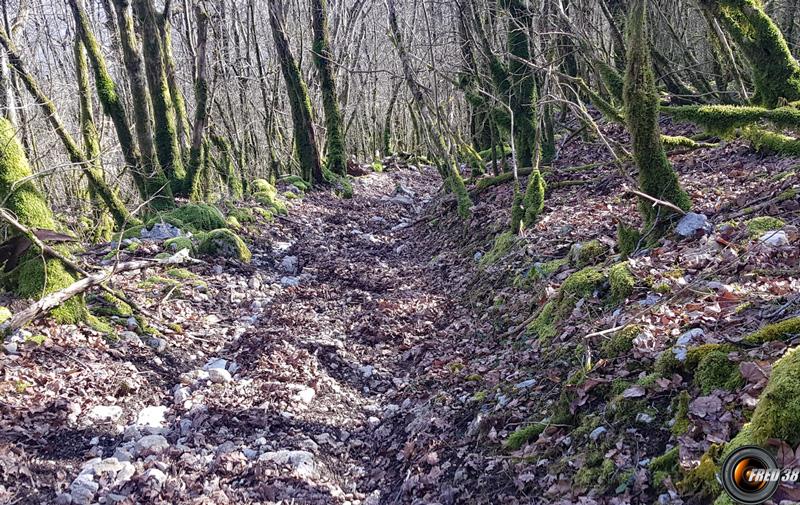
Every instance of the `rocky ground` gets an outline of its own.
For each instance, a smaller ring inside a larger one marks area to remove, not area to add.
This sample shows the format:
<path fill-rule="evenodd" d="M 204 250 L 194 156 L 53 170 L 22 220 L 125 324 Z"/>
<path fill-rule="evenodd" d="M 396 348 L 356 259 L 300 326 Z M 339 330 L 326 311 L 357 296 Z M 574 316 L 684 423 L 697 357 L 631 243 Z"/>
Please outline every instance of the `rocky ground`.
<path fill-rule="evenodd" d="M 731 388 L 706 388 L 684 370 L 654 376 L 655 362 L 665 353 L 710 343 L 735 342 L 764 324 L 790 316 L 799 310 L 797 196 L 770 203 L 770 196 L 797 187 L 796 160 L 762 157 L 740 142 L 670 156 L 696 205 L 715 230 L 670 237 L 663 246 L 636 254 L 627 264 L 636 282 L 621 298 L 610 302 L 608 272 L 616 263 L 616 221 L 638 222 L 635 200 L 624 194 L 623 179 L 598 142 L 572 140 L 547 175 L 552 188 L 542 220 L 520 238 L 499 249 L 494 237 L 506 229 L 512 195 L 509 183 L 476 194 L 470 221 L 460 221 L 434 169 L 393 168 L 354 179 L 355 197 L 349 201 L 319 190 L 291 202 L 287 218 L 244 224 L 253 259 L 249 265 L 214 258 L 183 268 L 121 274 L 113 283 L 159 317 L 157 336 L 136 318 L 121 318 L 118 341 L 88 328 L 41 322 L 6 343 L 0 366 L 0 503 L 238 503 L 357 504 L 400 503 L 708 503 L 704 490 L 678 484 L 714 444 L 729 440 L 747 419 L 769 375 L 770 364 L 788 348 L 782 341 L 729 353 L 729 361 L 741 371 L 741 381 Z M 532 320 L 586 262 L 603 276 L 544 337 Z M 772 215 L 784 220 L 769 236 L 747 224 L 753 217 Z M 614 328 L 638 327 L 621 352 L 610 347 Z M 576 245 L 594 241 L 601 246 L 592 258 L 575 260 Z M 144 240 L 133 256 L 155 255 L 162 245 Z M 569 417 L 556 423 L 554 413 L 566 400 Z M 665 452 L 673 456 L 664 469 L 652 464 Z M 107 248 L 95 251 L 88 259 L 100 262 Z M 741 208 L 768 202 L 743 216 Z M 624 136 L 610 126 L 608 136 Z"/>

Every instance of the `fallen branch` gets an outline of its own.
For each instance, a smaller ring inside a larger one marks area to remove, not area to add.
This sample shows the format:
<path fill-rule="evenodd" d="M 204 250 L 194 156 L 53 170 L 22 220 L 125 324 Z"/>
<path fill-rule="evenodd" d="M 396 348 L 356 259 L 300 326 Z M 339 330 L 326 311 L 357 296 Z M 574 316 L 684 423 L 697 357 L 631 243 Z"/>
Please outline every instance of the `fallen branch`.
<path fill-rule="evenodd" d="M 25 309 L 16 313 L 7 321 L 0 326 L 0 331 L 5 332 L 17 330 L 62 304 L 71 298 L 82 293 L 95 286 L 101 285 L 108 280 L 115 274 L 123 272 L 143 269 L 155 265 L 177 265 L 191 260 L 188 249 L 184 249 L 168 258 L 160 259 L 149 259 L 120 263 L 109 269 L 88 275 L 62 290 L 54 292 L 45 296 Z"/>
<path fill-rule="evenodd" d="M 661 200 L 651 196 L 639 191 L 628 188 L 624 188 L 624 192 L 628 193 L 633 194 L 642 198 L 650 201 L 657 205 L 659 205 L 670 209 L 682 215 L 686 215 L 686 211 L 678 207 L 672 203 L 667 201 Z"/>

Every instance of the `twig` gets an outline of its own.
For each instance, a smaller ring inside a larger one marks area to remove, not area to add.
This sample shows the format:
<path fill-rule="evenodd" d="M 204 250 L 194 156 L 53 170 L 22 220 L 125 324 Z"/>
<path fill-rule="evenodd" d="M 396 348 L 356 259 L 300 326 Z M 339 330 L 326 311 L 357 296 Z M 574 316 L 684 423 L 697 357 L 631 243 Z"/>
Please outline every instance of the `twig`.
<path fill-rule="evenodd" d="M 667 201 L 661 200 L 651 196 L 639 191 L 628 188 L 624 188 L 625 193 L 630 193 L 653 202 L 654 204 L 662 206 L 670 209 L 682 215 L 686 215 L 686 211 L 678 207 L 672 203 Z"/>

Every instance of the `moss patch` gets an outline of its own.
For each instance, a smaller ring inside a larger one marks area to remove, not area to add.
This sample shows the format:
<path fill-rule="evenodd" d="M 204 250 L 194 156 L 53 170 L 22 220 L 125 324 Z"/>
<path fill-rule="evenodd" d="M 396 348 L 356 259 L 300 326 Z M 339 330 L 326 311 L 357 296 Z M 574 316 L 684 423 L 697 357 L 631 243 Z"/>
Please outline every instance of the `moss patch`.
<path fill-rule="evenodd" d="M 759 237 L 767 232 L 779 230 L 785 226 L 785 222 L 781 219 L 769 216 L 761 216 L 748 220 L 746 224 L 750 237 Z"/>
<path fill-rule="evenodd" d="M 517 237 L 509 231 L 502 233 L 496 237 L 492 248 L 480 258 L 480 266 L 485 267 L 495 263 L 509 253 L 513 247 L 517 242 Z"/>
<path fill-rule="evenodd" d="M 581 268 L 599 263 L 608 250 L 608 248 L 598 240 L 593 240 L 580 244 L 575 244 L 572 249 L 570 255 L 572 263 Z"/>
<path fill-rule="evenodd" d="M 198 252 L 206 254 L 236 259 L 246 263 L 250 262 L 252 255 L 247 246 L 241 238 L 233 232 L 227 229 L 218 229 L 210 232 L 203 237 L 198 247 Z"/>
<path fill-rule="evenodd" d="M 547 426 L 547 424 L 539 422 L 536 422 L 517 429 L 505 440 L 503 444 L 504 448 L 515 451 L 530 441 L 537 439 Z"/>
<path fill-rule="evenodd" d="M 720 351 L 712 351 L 707 354 L 701 359 L 695 372 L 694 381 L 695 385 L 701 390 L 703 394 L 708 394 L 717 389 L 730 390 L 736 390 L 744 384 L 744 380 L 739 372 L 737 364 L 729 360 L 727 353 Z"/>
<path fill-rule="evenodd" d="M 623 262 L 612 266 L 609 270 L 609 279 L 611 294 L 611 302 L 614 304 L 622 303 L 626 298 L 632 294 L 636 283 L 635 279 L 631 273 L 627 262 Z"/>
<path fill-rule="evenodd" d="M 612 338 L 605 341 L 602 346 L 601 349 L 603 356 L 610 358 L 616 358 L 632 350 L 633 348 L 633 341 L 641 332 L 641 328 L 636 325 L 629 325 L 614 334 Z"/>
<path fill-rule="evenodd" d="M 779 340 L 786 340 L 800 334 L 800 317 L 794 317 L 779 322 L 767 325 L 756 331 L 744 337 L 743 342 L 750 344 L 761 344 L 767 342 Z"/>
<path fill-rule="evenodd" d="M 169 239 L 164 242 L 164 247 L 169 250 L 177 252 L 187 248 L 191 253 L 194 249 L 193 243 L 190 238 L 183 236 L 179 237 L 176 237 Z"/>
<path fill-rule="evenodd" d="M 227 227 L 224 215 L 215 207 L 211 205 L 201 203 L 199 204 L 188 204 L 178 208 L 170 212 L 169 216 L 178 220 L 196 230 L 209 231 Z"/>

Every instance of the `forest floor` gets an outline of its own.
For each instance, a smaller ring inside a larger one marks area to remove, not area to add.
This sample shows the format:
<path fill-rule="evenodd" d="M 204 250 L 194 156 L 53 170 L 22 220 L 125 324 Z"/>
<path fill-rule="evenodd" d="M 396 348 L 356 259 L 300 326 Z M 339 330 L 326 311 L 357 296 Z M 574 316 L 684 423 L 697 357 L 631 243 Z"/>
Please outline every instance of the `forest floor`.
<path fill-rule="evenodd" d="M 743 335 L 798 312 L 798 198 L 766 204 L 742 216 L 740 210 L 797 186 L 797 160 L 760 156 L 740 142 L 670 156 L 699 211 L 718 227 L 712 234 L 668 241 L 627 261 L 636 285 L 621 300 L 609 301 L 607 271 L 620 260 L 614 253 L 616 219 L 637 223 L 636 201 L 624 195 L 623 180 L 597 140 L 570 142 L 547 176 L 553 188 L 541 221 L 520 238 L 493 246 L 495 236 L 507 229 L 512 193 L 509 183 L 477 194 L 469 222 L 459 220 L 435 170 L 391 167 L 354 180 L 355 198 L 348 200 L 317 190 L 289 203 L 289 215 L 270 223 L 249 223 L 243 233 L 254 255 L 250 265 L 219 259 L 165 272 L 157 269 L 117 276 L 113 284 L 170 323 L 157 337 L 129 318 L 116 341 L 88 328 L 40 322 L 29 329 L 28 339 L 0 358 L 0 503 L 295 503 L 299 504 L 458 503 L 706 503 L 705 489 L 677 485 L 683 471 L 690 470 L 714 443 L 728 441 L 746 420 L 769 374 L 770 365 L 789 345 L 774 341 L 759 347 L 736 348 Z M 728 390 L 696 382 L 691 371 L 676 369 L 654 377 L 654 362 L 677 340 L 684 346 L 732 342 L 728 360 L 741 370 L 740 382 Z M 548 300 L 558 300 L 560 287 L 588 263 L 603 277 L 543 336 L 529 326 Z M 755 216 L 780 216 L 786 242 L 764 243 L 747 223 Z M 622 352 L 611 353 L 611 334 L 597 332 L 627 325 L 639 328 Z M 568 257 L 575 243 L 599 242 L 597 255 L 577 261 Z M 146 242 L 131 255 L 149 257 L 162 250 L 160 244 Z M 653 460 L 678 445 L 670 465 L 654 469 Z M 550 422 L 565 401 L 570 415 L 565 422 Z M 110 250 L 105 246 L 88 256 L 98 260 Z M 618 139 L 625 135 L 611 127 L 606 133 Z"/>

